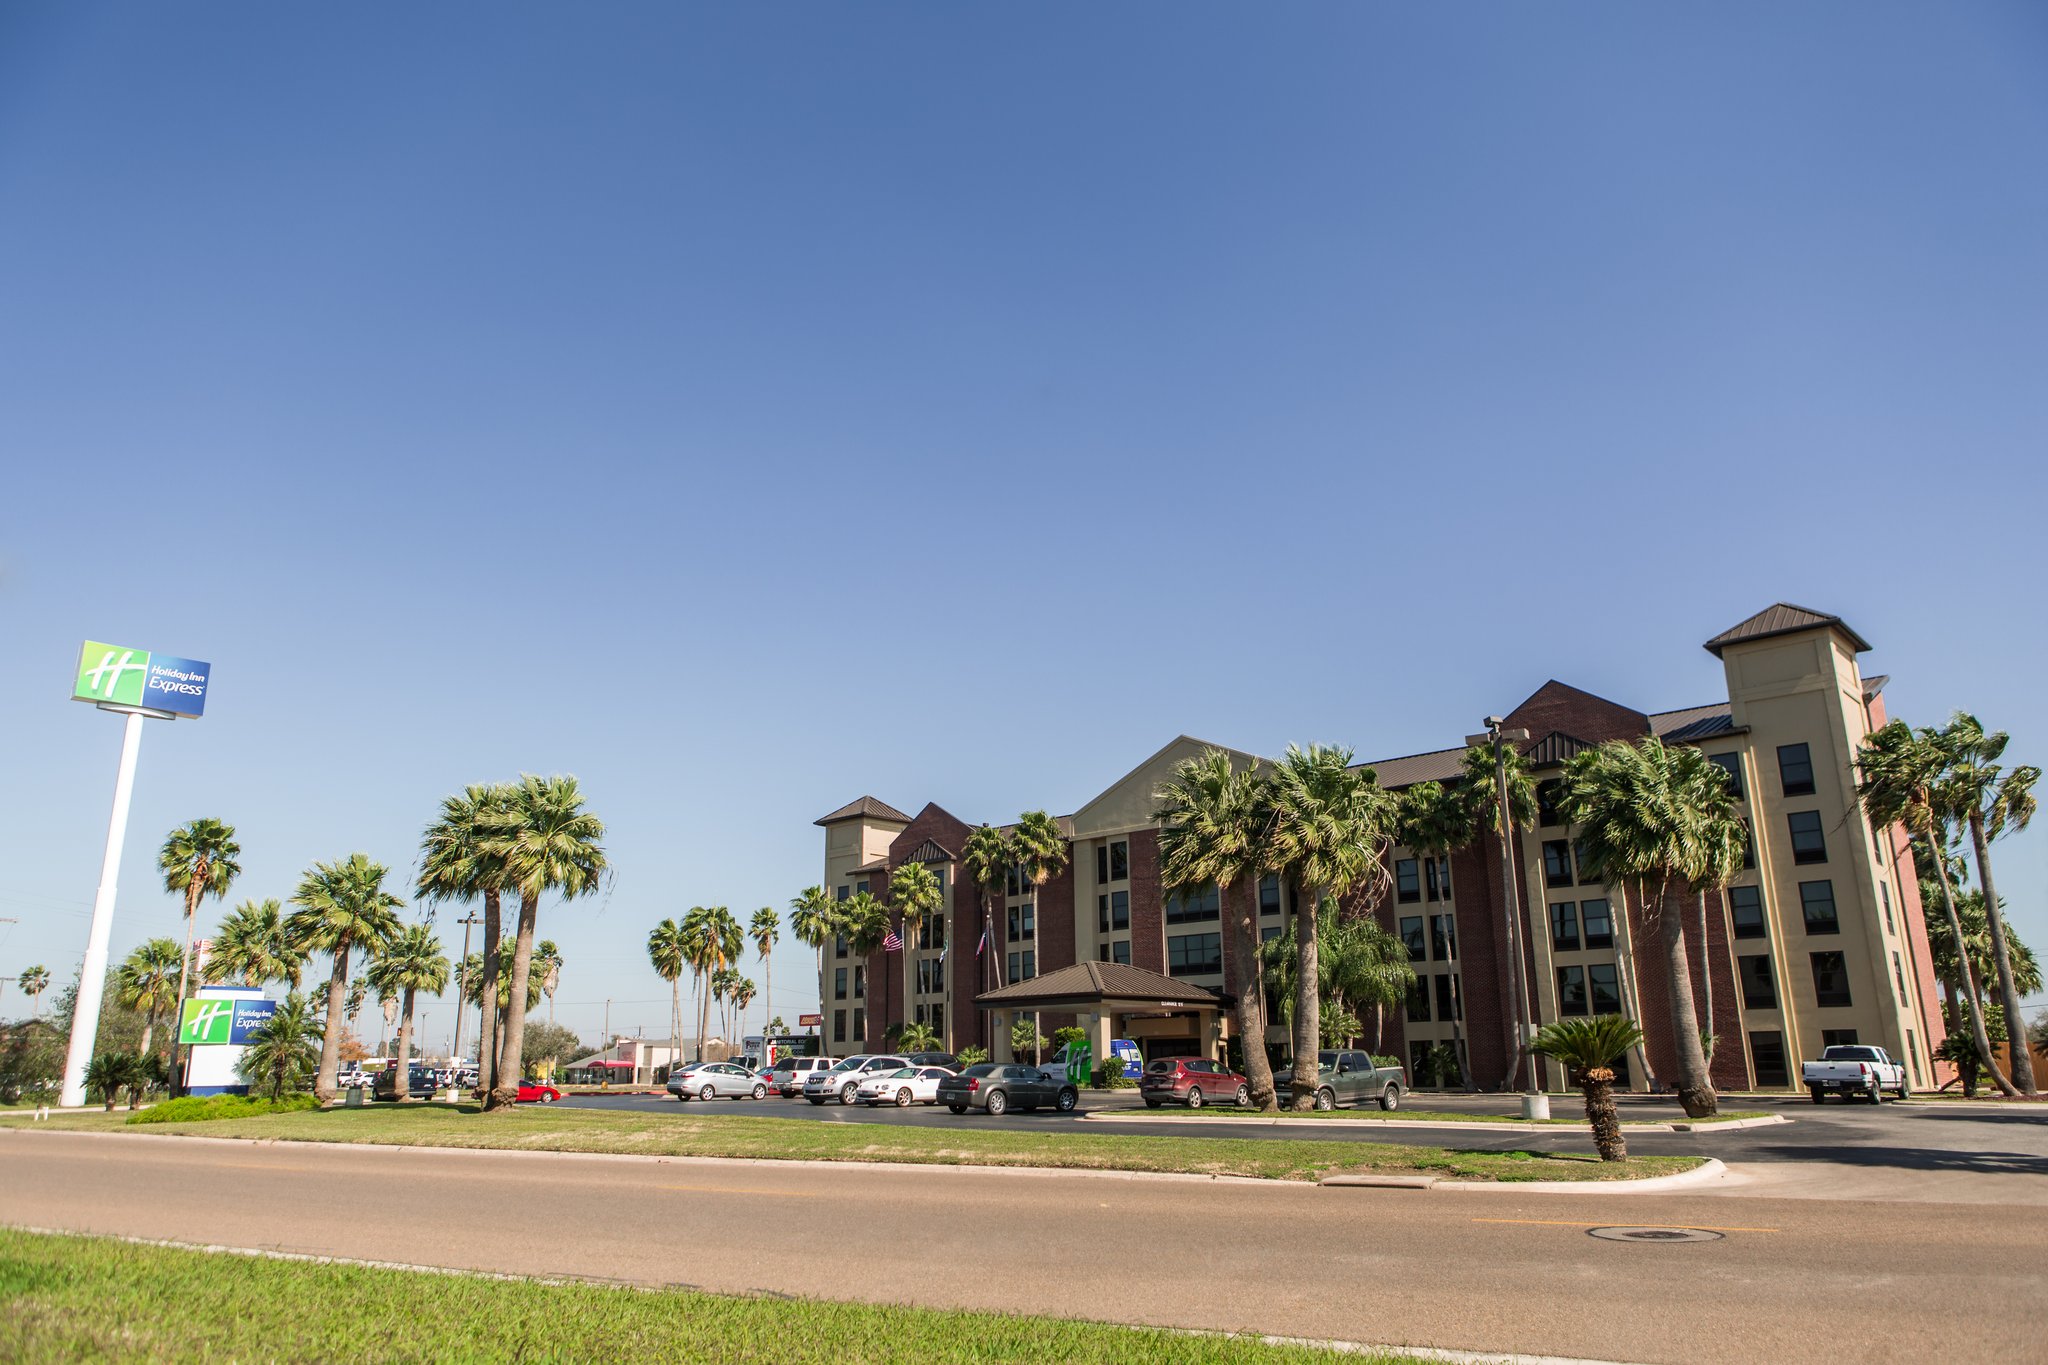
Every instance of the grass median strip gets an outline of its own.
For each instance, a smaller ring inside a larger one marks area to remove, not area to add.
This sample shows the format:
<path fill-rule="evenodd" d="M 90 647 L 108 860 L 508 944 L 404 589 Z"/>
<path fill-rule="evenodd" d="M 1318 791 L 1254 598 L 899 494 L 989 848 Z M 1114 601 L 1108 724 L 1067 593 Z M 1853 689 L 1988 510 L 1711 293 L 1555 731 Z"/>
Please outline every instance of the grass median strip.
<path fill-rule="evenodd" d="M 1587 1121 L 1583 1114 L 1526 1120 L 1517 1115 L 1409 1109 L 1383 1111 L 1374 1106 L 1346 1109 L 1269 1112 L 1231 1106 L 1209 1105 L 1199 1109 L 1163 1105 L 1161 1111 L 1116 1111 L 1113 1117 L 1135 1121 L 1149 1120 L 1164 1114 L 1213 1119 L 1306 1120 L 1333 1120 L 1521 1126 L 1587 1127 Z M 1766 1111 L 1728 1111 L 1700 1120 L 1687 1120 L 1682 1113 L 1657 1117 L 1623 1118 L 1623 1128 L 1638 1124 L 1664 1126 L 1679 1122 L 1705 1124 L 1770 1117 Z"/>
<path fill-rule="evenodd" d="M 1445 1178 L 1499 1180 L 1620 1180 L 1677 1173 L 1701 1164 L 1694 1157 L 1637 1157 L 1605 1164 L 1592 1155 L 1475 1151 L 1429 1145 L 1364 1143 L 1350 1140 L 1156 1136 L 1057 1129 L 1041 1132 L 986 1128 L 970 1118 L 943 1128 L 761 1117 L 743 1114 L 644 1113 L 534 1106 L 486 1116 L 469 1107 L 419 1104 L 286 1114 L 131 1128 L 118 1115 L 64 1114 L 37 1126 L 54 1129 L 414 1146 L 795 1160 L 1001 1166 L 1178 1173 L 1311 1181 L 1332 1173 L 1434 1174 Z M 0 1117 L 0 1126 L 31 1127 L 18 1118 Z"/>
<path fill-rule="evenodd" d="M 1415 1357 L 1266 1345 L 1254 1339 L 1179 1333 L 1046 1318 L 615 1287 L 243 1257 L 101 1239 L 0 1230 L 0 1359 L 24 1362 L 107 1360 L 611 1361 L 640 1358 L 833 1365 L 874 1362 L 1074 1361 L 1117 1365 L 1133 1359 L 1183 1365 L 1408 1365 Z"/>

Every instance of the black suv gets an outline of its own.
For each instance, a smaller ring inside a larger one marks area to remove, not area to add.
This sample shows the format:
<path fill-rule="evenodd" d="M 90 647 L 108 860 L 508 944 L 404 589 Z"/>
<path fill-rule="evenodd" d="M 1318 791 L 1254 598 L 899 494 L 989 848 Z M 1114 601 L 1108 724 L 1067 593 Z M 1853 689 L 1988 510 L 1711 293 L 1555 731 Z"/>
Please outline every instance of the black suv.
<path fill-rule="evenodd" d="M 437 1073 L 430 1068 L 410 1067 L 408 1079 L 408 1097 L 416 1099 L 431 1099 L 437 1091 Z M 397 1098 L 397 1088 L 395 1067 L 387 1067 L 377 1073 L 373 1087 L 373 1094 L 376 1099 L 393 1100 Z"/>

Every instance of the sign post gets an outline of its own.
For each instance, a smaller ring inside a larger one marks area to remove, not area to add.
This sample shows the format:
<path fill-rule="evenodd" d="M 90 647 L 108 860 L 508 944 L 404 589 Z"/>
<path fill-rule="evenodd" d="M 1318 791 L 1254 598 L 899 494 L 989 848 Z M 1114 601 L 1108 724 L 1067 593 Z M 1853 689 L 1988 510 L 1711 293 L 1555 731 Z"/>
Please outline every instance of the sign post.
<path fill-rule="evenodd" d="M 85 1072 L 91 1061 L 102 1002 L 119 868 L 144 719 L 202 716 L 211 668 L 205 663 L 88 641 L 81 650 L 72 698 L 125 716 L 122 746 L 101 871 L 80 978 L 59 1103 L 73 1108 L 85 1102 Z"/>

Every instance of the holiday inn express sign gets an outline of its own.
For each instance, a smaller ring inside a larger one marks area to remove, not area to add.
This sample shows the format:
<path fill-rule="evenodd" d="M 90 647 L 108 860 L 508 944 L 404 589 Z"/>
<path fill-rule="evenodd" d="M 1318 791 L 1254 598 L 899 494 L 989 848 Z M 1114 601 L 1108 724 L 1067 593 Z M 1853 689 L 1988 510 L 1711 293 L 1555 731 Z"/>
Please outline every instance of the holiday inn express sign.
<path fill-rule="evenodd" d="M 195 718 L 203 714 L 211 667 L 208 663 L 88 640 L 82 648 L 72 696 L 74 700 L 144 708 Z"/>
<path fill-rule="evenodd" d="M 275 1001 L 202 998 L 184 1002 L 178 1042 L 182 1045 L 238 1045 L 247 1043 L 251 1034 L 275 1014 L 277 1006 Z"/>

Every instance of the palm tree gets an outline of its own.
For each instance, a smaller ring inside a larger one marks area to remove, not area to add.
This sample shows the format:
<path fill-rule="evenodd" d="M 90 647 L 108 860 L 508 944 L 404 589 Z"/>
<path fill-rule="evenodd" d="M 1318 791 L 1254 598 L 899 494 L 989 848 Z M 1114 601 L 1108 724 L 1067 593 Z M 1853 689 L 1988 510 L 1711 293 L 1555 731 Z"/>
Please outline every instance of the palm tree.
<path fill-rule="evenodd" d="M 738 973 L 728 965 L 716 968 L 711 977 L 711 998 L 717 1007 L 719 1018 L 719 1031 L 721 1039 L 730 1047 L 732 1036 L 729 1015 L 729 1008 L 731 992 L 738 979 Z"/>
<path fill-rule="evenodd" d="M 987 944 L 994 948 L 998 941 L 993 933 L 991 898 L 1002 898 L 1017 859 L 1014 843 L 1009 835 L 984 823 L 972 831 L 965 843 L 962 858 L 962 866 L 976 889 Z M 985 960 L 977 962 L 978 984 L 984 989 L 989 983 Z M 986 1011 L 979 1013 L 979 1035 L 985 1038 L 988 1033 Z M 1002 961 L 999 948 L 995 954 L 995 961 Z"/>
<path fill-rule="evenodd" d="M 672 1068 L 680 1053 L 681 1011 L 679 981 L 684 970 L 689 965 L 685 955 L 683 933 L 680 925 L 671 917 L 660 922 L 649 934 L 647 947 L 651 963 L 659 976 L 671 985 L 672 993 L 671 1015 L 672 1033 L 671 1064 Z"/>
<path fill-rule="evenodd" d="M 1948 848 L 1951 824 L 1947 791 L 1937 800 L 1949 760 L 1944 735 L 1931 729 L 1916 730 L 1896 719 L 1868 736 L 1858 752 L 1861 777 L 1855 792 L 1869 819 L 1881 828 L 1899 823 L 1928 847 L 1960 969 L 1959 981 L 1972 1038 L 1984 1067 L 2003 1094 L 2016 1095 L 2020 1092 L 1998 1068 L 1984 1021 L 1983 1001 L 1950 876 Z"/>
<path fill-rule="evenodd" d="M 1491 832 L 1511 850 L 1515 831 L 1527 832 L 1535 827 L 1537 815 L 1534 785 L 1524 755 L 1511 744 L 1492 741 L 1467 748 L 1462 764 L 1463 778 L 1457 790 L 1465 805 L 1473 832 L 1471 843 Z M 1527 921 L 1515 886 L 1502 886 L 1506 952 L 1514 965 L 1509 977 L 1513 1017 L 1508 1021 L 1508 1054 L 1512 1060 L 1503 1087 L 1513 1084 L 1523 1064 L 1523 1032 L 1535 1011 L 1529 1007 L 1530 953 L 1526 946 Z M 1507 829 L 1502 829 L 1502 786 L 1505 790 Z M 1535 1071 L 1533 1060 L 1529 1065 L 1533 1082 Z"/>
<path fill-rule="evenodd" d="M 234 839 L 235 828 L 213 818 L 201 817 L 171 831 L 158 853 L 158 865 L 166 891 L 183 893 L 185 908 L 185 948 L 179 959 L 179 974 L 173 1018 L 181 1016 L 192 955 L 194 917 L 201 901 L 207 894 L 222 899 L 240 872 L 239 845 Z M 178 1050 L 174 1034 L 172 1058 L 174 1075 Z"/>
<path fill-rule="evenodd" d="M 317 1007 L 299 991 L 293 989 L 270 1017 L 252 1030 L 237 1066 L 240 1075 L 254 1087 L 267 1081 L 271 1098 L 279 1098 L 287 1089 L 297 1090 L 315 1070 L 322 1052 L 326 1026 Z"/>
<path fill-rule="evenodd" d="M 509 805 L 511 788 L 502 784 L 472 784 L 459 794 L 444 798 L 439 817 L 423 831 L 415 893 L 423 904 L 482 901 L 482 949 L 478 958 L 488 979 L 476 985 L 475 998 L 481 1000 L 498 994 L 496 976 L 500 969 L 501 901 L 508 884 L 503 856 L 495 837 Z M 478 1045 L 478 1089 L 487 1094 L 494 1084 L 498 1051 L 497 1018 L 487 1009 L 480 1019 Z"/>
<path fill-rule="evenodd" d="M 399 999 L 400 1005 L 399 1029 L 393 1074 L 401 1078 L 408 1077 L 416 992 L 424 991 L 438 997 L 447 986 L 451 966 L 431 925 L 417 924 L 404 927 L 376 957 L 366 975 L 383 1000 Z M 399 1086 L 395 1097 L 401 1101 L 409 1100 L 409 1086 Z"/>
<path fill-rule="evenodd" d="M 1291 745 L 1272 776 L 1274 815 L 1266 866 L 1305 890 L 1311 907 L 1320 907 L 1325 899 L 1340 900 L 1358 886 L 1383 877 L 1382 858 L 1395 818 L 1394 800 L 1379 786 L 1371 768 L 1352 769 L 1350 749 L 1316 744 L 1304 749 Z M 1318 913 L 1295 916 L 1298 945 L 1293 1049 L 1292 1108 L 1311 1109 L 1319 1077 L 1314 1063 L 1319 1050 L 1320 984 Z"/>
<path fill-rule="evenodd" d="M 1452 790 L 1430 779 L 1403 789 L 1398 800 L 1399 837 L 1416 855 L 1440 860 L 1478 840 L 1481 826 L 1470 796 L 1470 785 Z M 1445 945 L 1449 949 L 1454 1007 L 1452 1011 L 1453 1050 L 1457 1055 L 1461 1089 L 1473 1090 L 1469 1061 L 1461 1028 L 1464 998 L 1454 922 L 1454 932 L 1448 936 Z"/>
<path fill-rule="evenodd" d="M 925 864 L 912 862 L 897 867 L 889 882 L 889 901 L 898 914 L 898 930 L 904 940 L 900 955 L 906 974 L 906 1017 L 910 1012 L 908 1005 L 910 986 L 908 974 L 914 957 L 912 950 L 918 927 L 927 916 L 937 913 L 943 905 L 943 894 L 936 877 Z M 884 1022 L 890 1014 L 890 981 L 894 975 L 885 969 Z"/>
<path fill-rule="evenodd" d="M 841 930 L 847 937 L 850 950 L 858 962 L 864 963 L 880 949 L 888 931 L 888 913 L 886 907 L 869 892 L 857 892 L 840 904 Z M 880 1037 L 881 1029 L 876 1025 L 875 1036 Z M 862 1043 L 864 1047 L 866 1032 L 864 1028 Z"/>
<path fill-rule="evenodd" d="M 1054 819 L 1042 809 L 1023 813 L 1010 837 L 1017 867 L 1031 890 L 1034 927 L 1038 921 L 1038 894 L 1043 885 L 1064 870 L 1069 860 L 1069 845 Z"/>
<path fill-rule="evenodd" d="M 762 907 L 755 912 L 750 921 L 748 931 L 762 964 L 764 974 L 763 995 L 767 1002 L 764 1008 L 769 1014 L 773 1012 L 771 957 L 772 950 L 779 938 L 780 918 L 771 907 Z M 768 1027 L 764 1022 L 764 1046 Z"/>
<path fill-rule="evenodd" d="M 552 999 L 558 984 L 563 961 L 562 955 L 557 945 L 551 940 L 541 940 L 535 947 L 533 959 L 533 973 L 549 1003 L 549 1023 L 553 1024 Z"/>
<path fill-rule="evenodd" d="M 106 1111 L 114 1110 L 119 1091 L 125 1086 L 130 1090 L 131 1108 L 146 1076 L 145 1065 L 140 1057 L 122 1052 L 102 1052 L 92 1058 L 83 1077 L 87 1085 L 100 1093 Z M 172 947 L 175 954 L 176 946 L 173 941 Z"/>
<path fill-rule="evenodd" d="M 1634 1022 L 1617 1013 L 1583 1018 L 1565 1018 L 1551 1022 L 1538 1031 L 1531 1044 L 1532 1050 L 1560 1062 L 1583 1094 L 1585 1111 L 1602 1161 L 1625 1161 L 1627 1152 L 1613 1096 L 1614 1061 L 1642 1041 L 1641 1031 Z"/>
<path fill-rule="evenodd" d="M 738 1021 L 735 1033 L 742 1040 L 745 1036 L 745 1014 L 758 991 L 751 978 L 740 976 L 736 973 L 729 987 L 728 993 L 734 1007 Z"/>
<path fill-rule="evenodd" d="M 507 885 L 519 892 L 520 908 L 510 990 L 512 1000 L 527 1002 L 539 903 L 551 891 L 568 901 L 597 893 L 610 867 L 600 842 L 605 832 L 603 822 L 588 810 L 574 776 L 539 777 L 526 774 L 508 796 L 505 810 L 490 822 L 489 841 L 497 857 L 502 857 Z M 515 1104 L 523 1060 L 524 1012 L 508 1011 L 497 1076 L 485 1104 L 486 1111 L 508 1110 Z"/>
<path fill-rule="evenodd" d="M 698 1004 L 698 1027 L 696 1031 L 696 1060 L 702 1061 L 705 1038 L 709 1030 L 709 1007 L 708 988 L 711 976 L 720 966 L 720 947 L 716 921 L 716 907 L 693 906 L 684 916 L 680 926 L 682 952 L 691 970 Z"/>
<path fill-rule="evenodd" d="M 941 1043 L 939 1036 L 929 1024 L 913 1022 L 904 1026 L 898 1035 L 897 1044 L 904 1052 L 922 1052 L 939 1050 Z"/>
<path fill-rule="evenodd" d="M 814 885 L 804 889 L 790 901 L 790 920 L 792 931 L 798 940 L 814 948 L 821 1000 L 821 1013 L 824 1008 L 823 947 L 838 931 L 838 908 L 821 886 Z"/>
<path fill-rule="evenodd" d="M 138 1056 L 151 1056 L 156 1022 L 166 1011 L 181 1007 L 180 985 L 184 960 L 176 940 L 162 937 L 145 941 L 130 952 L 117 969 L 118 999 L 123 1006 L 144 1014 L 145 1022 Z"/>
<path fill-rule="evenodd" d="M 2024 764 L 2005 772 L 1998 763 L 2010 739 L 2005 732 L 1987 733 L 1975 716 L 1959 712 L 1942 732 L 1943 748 L 1950 762 L 1936 791 L 1945 813 L 1969 831 L 1982 894 L 2000 996 L 2011 1012 L 2019 999 L 2006 927 L 1992 874 L 1989 845 L 2007 831 L 2025 830 L 2037 808 L 2032 789 L 2040 776 L 2039 768 Z M 2010 1022 L 2008 1049 L 2012 1083 L 2024 1096 L 2039 1094 L 2025 1034 L 2015 1015 Z"/>
<path fill-rule="evenodd" d="M 1736 816 L 1725 774 L 1699 750 L 1690 746 L 1666 746 L 1653 736 L 1634 743 L 1615 741 L 1582 751 L 1568 762 L 1559 813 L 1578 829 L 1590 872 L 1622 890 L 1624 915 L 1630 886 L 1637 890 L 1645 921 L 1658 924 L 1679 1073 L 1678 1094 L 1689 1118 L 1707 1117 L 1717 1111 L 1717 1105 L 1694 998 L 1682 917 L 1667 901 L 1712 880 L 1724 849 L 1746 845 L 1747 833 Z"/>
<path fill-rule="evenodd" d="M 1369 1006 L 1377 1013 L 1401 1002 L 1418 977 L 1409 963 L 1405 944 L 1366 915 L 1344 916 L 1333 900 L 1326 898 L 1318 913 L 1318 1027 L 1320 1040 L 1323 1020 L 1333 1017 L 1356 1018 L 1352 1010 Z M 1292 1033 L 1300 1016 L 1296 1008 L 1299 949 L 1294 926 L 1290 924 L 1281 936 L 1262 945 L 1266 968 L 1272 974 L 1286 1026 Z M 1377 1052 L 1382 1040 L 1380 1029 L 1375 1027 L 1374 1047 Z"/>
<path fill-rule="evenodd" d="M 1229 921 L 1232 956 L 1247 976 L 1237 986 L 1236 1021 L 1252 1103 L 1263 1112 L 1277 1109 L 1272 1067 L 1266 1050 L 1265 981 L 1257 935 L 1258 893 L 1272 818 L 1270 785 L 1253 767 L 1237 772 L 1227 751 L 1213 748 L 1177 763 L 1154 794 L 1163 887 L 1184 890 L 1215 884 Z M 1234 908 L 1228 892 L 1241 881 L 1249 881 L 1253 891 L 1242 909 Z"/>
<path fill-rule="evenodd" d="M 273 981 L 286 985 L 288 989 L 298 989 L 305 962 L 305 949 L 294 943 L 285 928 L 285 916 L 279 900 L 245 901 L 221 921 L 203 967 L 208 985 L 238 979 L 251 990 Z"/>
<path fill-rule="evenodd" d="M 17 980 L 20 988 L 32 1000 L 32 1018 L 39 1018 L 39 997 L 48 987 L 50 980 L 50 974 L 46 966 L 37 964 L 24 971 Z"/>
<path fill-rule="evenodd" d="M 737 966 L 746 949 L 746 935 L 744 926 L 725 906 L 716 907 L 716 920 L 722 958 L 728 971 L 722 995 L 729 1003 L 733 986 L 739 979 Z M 729 1021 L 724 1028 L 729 1045 L 732 1041 L 732 1029 Z"/>
<path fill-rule="evenodd" d="M 338 1092 L 336 1081 L 341 1035 L 344 1030 L 350 949 L 360 947 L 373 957 L 381 953 L 401 928 L 395 912 L 405 902 L 383 888 L 386 867 L 357 852 L 342 861 L 314 864 L 303 877 L 290 903 L 299 907 L 287 917 L 287 932 L 310 950 L 330 952 L 333 962 L 324 1017 L 324 1035 L 314 1092 L 324 1104 L 333 1100 Z"/>

